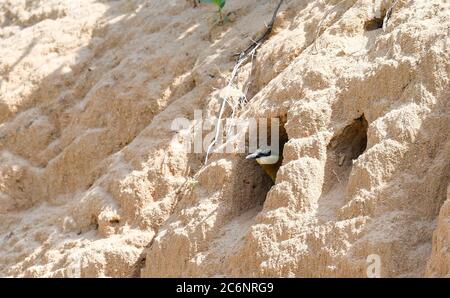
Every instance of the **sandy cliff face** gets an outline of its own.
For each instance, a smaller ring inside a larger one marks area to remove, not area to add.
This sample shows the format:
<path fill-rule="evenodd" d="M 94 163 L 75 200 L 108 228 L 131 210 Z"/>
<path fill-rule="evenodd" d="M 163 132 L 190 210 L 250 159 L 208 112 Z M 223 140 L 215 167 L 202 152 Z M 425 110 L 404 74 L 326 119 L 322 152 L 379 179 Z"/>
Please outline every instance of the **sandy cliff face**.
<path fill-rule="evenodd" d="M 194 119 L 194 110 L 202 110 L 204 116 L 215 116 L 235 61 L 231 56 L 247 47 L 265 28 L 278 1 L 226 1 L 231 21 L 221 26 L 214 25 L 214 8 L 204 5 L 194 9 L 191 1 L 3 0 L 0 5 L 0 276 L 11 276 L 367 276 L 367 257 L 376 254 L 381 262 L 381 276 L 448 276 L 450 272 L 449 242 L 450 122 L 450 2 L 439 0 L 398 0 L 384 29 L 382 19 L 394 1 L 348 0 L 287 1 L 281 8 L 271 35 L 258 51 L 257 56 L 241 67 L 235 87 L 243 91 L 250 102 L 239 111 L 238 118 L 280 118 L 287 133 L 283 153 L 283 162 L 274 185 L 255 163 L 237 154 L 211 154 L 208 166 L 202 166 L 205 155 L 189 153 L 178 133 L 170 128 L 175 118 Z"/>

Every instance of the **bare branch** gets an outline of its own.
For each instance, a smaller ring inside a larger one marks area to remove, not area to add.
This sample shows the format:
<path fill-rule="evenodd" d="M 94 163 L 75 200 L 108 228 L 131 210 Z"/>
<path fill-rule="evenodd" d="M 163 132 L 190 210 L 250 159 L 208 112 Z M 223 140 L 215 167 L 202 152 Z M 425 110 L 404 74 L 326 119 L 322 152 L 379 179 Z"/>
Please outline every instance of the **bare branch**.
<path fill-rule="evenodd" d="M 273 13 L 273 15 L 271 21 L 266 25 L 265 23 L 266 28 L 265 32 L 258 38 L 249 45 L 245 50 L 238 54 L 233 55 L 235 56 L 239 56 L 243 54 L 247 55 L 249 53 L 259 44 L 263 43 L 269 36 L 271 33 L 279 10 L 284 1 L 285 0 L 280 0 Z"/>

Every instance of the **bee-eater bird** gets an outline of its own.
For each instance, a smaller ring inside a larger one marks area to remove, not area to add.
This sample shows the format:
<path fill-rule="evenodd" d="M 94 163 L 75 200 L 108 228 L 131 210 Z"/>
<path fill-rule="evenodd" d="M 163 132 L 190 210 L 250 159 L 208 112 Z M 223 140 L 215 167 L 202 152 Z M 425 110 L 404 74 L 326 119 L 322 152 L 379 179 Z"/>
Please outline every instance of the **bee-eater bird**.
<path fill-rule="evenodd" d="M 277 172 L 282 163 L 282 159 L 279 155 L 269 148 L 258 148 L 254 153 L 250 154 L 245 158 L 248 160 L 255 160 L 267 174 L 271 177 L 273 182 L 275 183 L 276 177 Z"/>

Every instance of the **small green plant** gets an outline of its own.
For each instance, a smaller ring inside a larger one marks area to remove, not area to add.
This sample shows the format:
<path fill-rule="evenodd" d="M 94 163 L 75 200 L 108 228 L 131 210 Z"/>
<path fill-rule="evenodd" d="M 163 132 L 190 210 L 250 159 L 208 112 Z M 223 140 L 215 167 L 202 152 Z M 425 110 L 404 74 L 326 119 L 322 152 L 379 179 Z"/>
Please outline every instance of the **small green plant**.
<path fill-rule="evenodd" d="M 219 22 L 222 23 L 224 22 L 223 11 L 223 9 L 226 3 L 226 0 L 200 0 L 201 3 L 210 3 L 215 4 L 218 8 L 219 18 L 220 18 Z"/>

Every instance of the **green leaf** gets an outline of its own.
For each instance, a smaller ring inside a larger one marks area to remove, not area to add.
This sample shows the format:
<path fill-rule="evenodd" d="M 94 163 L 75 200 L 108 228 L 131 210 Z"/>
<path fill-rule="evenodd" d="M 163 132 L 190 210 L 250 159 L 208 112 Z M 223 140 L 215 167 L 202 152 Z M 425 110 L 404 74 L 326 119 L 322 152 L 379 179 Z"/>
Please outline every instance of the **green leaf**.
<path fill-rule="evenodd" d="M 226 3 L 226 0 L 200 0 L 200 2 L 205 3 L 212 3 L 216 5 L 217 7 L 218 5 L 219 10 L 222 10 Z"/>
<path fill-rule="evenodd" d="M 225 6 L 226 2 L 226 0 L 216 0 L 215 2 L 221 9 Z"/>

